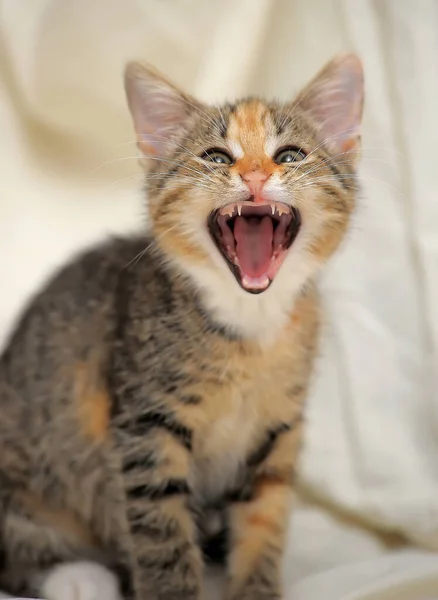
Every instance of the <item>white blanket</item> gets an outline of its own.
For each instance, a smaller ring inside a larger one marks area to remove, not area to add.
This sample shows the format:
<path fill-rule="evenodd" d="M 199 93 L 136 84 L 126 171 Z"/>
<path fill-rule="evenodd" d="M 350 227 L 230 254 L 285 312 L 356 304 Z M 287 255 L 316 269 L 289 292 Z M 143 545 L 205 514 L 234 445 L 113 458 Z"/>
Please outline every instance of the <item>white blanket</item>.
<path fill-rule="evenodd" d="M 398 533 L 422 549 L 438 550 L 438 168 L 438 3 L 434 0 L 306 0 L 74 0 L 0 0 L 0 286 L 0 334 L 3 340 L 24 301 L 49 272 L 75 250 L 112 232 L 125 232 L 142 225 L 141 184 L 131 126 L 123 94 L 121 72 L 127 59 L 140 58 L 150 61 L 191 92 L 210 102 L 252 93 L 289 98 L 335 52 L 354 49 L 364 60 L 367 86 L 362 172 L 363 192 L 351 236 L 325 277 L 325 337 L 309 407 L 305 449 L 301 466 L 301 481 L 315 504 L 304 503 L 294 514 L 287 565 L 288 582 L 298 599 L 320 598 L 438 598 L 438 556 L 417 550 L 388 550 L 366 527 Z M 338 513 L 359 517 L 364 527 L 351 527 Z"/>

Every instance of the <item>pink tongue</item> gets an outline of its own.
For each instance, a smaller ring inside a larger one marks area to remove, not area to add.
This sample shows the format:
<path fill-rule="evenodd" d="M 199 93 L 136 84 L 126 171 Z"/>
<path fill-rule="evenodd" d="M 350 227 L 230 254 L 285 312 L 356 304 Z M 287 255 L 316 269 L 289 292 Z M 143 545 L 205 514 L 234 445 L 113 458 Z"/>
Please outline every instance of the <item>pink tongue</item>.
<path fill-rule="evenodd" d="M 236 252 L 242 273 L 252 277 L 259 277 L 265 274 L 268 270 L 270 265 L 273 249 L 273 222 L 270 216 L 266 216 L 261 219 L 253 217 L 247 218 L 239 216 L 235 219 L 234 230 L 234 235 L 236 242 Z"/>

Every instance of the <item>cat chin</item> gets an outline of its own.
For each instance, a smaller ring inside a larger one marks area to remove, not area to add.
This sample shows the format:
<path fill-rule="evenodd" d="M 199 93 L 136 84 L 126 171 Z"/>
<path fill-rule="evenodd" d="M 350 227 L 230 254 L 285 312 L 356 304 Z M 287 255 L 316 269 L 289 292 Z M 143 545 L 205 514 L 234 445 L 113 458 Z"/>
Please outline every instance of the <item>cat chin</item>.
<path fill-rule="evenodd" d="M 295 301 L 308 281 L 316 274 L 320 267 L 319 260 L 306 253 L 294 252 L 287 257 L 279 273 L 268 289 L 258 294 L 253 294 L 243 289 L 238 283 L 224 263 L 221 268 L 180 264 L 195 283 L 200 292 L 205 307 L 210 315 L 211 319 L 240 337 L 251 339 L 263 345 L 268 345 L 273 343 L 290 318 Z"/>
<path fill-rule="evenodd" d="M 163 260 L 174 266 L 174 273 L 185 274 L 198 290 L 203 306 L 211 321 L 222 329 L 228 330 L 231 335 L 252 340 L 264 346 L 274 343 L 291 316 L 295 301 L 309 281 L 316 276 L 324 262 L 311 251 L 312 242 L 319 234 L 318 224 L 314 219 L 310 218 L 303 222 L 298 235 L 286 256 L 274 279 L 266 289 L 256 294 L 244 289 L 229 268 L 213 240 L 207 227 L 200 226 L 198 221 L 188 224 L 187 229 L 192 237 L 193 246 L 201 250 L 205 259 L 201 262 L 196 262 L 180 253 L 162 251 Z"/>
<path fill-rule="evenodd" d="M 48 600 L 122 600 L 117 580 L 114 574 L 106 568 L 96 563 L 90 562 L 73 562 L 59 565 L 52 569 L 45 578 L 41 586 L 41 598 Z"/>

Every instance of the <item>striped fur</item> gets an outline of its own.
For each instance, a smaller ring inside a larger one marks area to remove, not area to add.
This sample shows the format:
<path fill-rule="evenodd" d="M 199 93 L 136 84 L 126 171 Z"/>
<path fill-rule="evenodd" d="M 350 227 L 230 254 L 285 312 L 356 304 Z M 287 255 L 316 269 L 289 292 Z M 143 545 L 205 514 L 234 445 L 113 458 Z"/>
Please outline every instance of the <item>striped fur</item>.
<path fill-rule="evenodd" d="M 14 594 L 36 596 L 58 587 L 64 573 L 80 579 L 81 563 L 90 579 L 90 560 L 116 573 L 126 598 L 141 600 L 149 596 L 165 600 L 198 600 L 202 593 L 203 552 L 209 537 L 228 541 L 229 600 L 280 598 L 281 594 L 281 561 L 295 466 L 300 444 L 304 403 L 316 351 L 319 313 L 315 278 L 319 268 L 337 248 L 348 225 L 356 189 L 351 138 L 347 155 L 340 157 L 339 146 L 319 142 L 324 123 L 312 119 L 312 105 L 305 107 L 313 87 L 288 106 L 251 99 L 219 108 L 203 107 L 158 78 L 159 102 L 150 99 L 154 110 L 168 110 L 155 138 L 138 111 L 128 82 L 128 98 L 140 136 L 139 145 L 146 165 L 151 230 L 143 237 L 115 240 L 81 255 L 54 277 L 30 303 L 0 360 L 0 586 Z M 209 239 L 205 224 L 210 212 L 238 194 L 242 171 L 255 168 L 270 171 L 272 191 L 301 210 L 304 226 L 271 288 L 256 297 L 240 289 Z M 307 164 L 288 170 L 271 159 L 276 147 L 291 143 L 307 148 Z M 214 169 L 199 157 L 203 149 L 225 146 L 236 159 L 229 169 Z M 139 66 L 130 67 L 127 74 L 151 94 L 151 82 Z M 330 69 L 323 72 L 312 86 L 329 81 Z M 230 531 L 224 538 L 224 523 Z"/>

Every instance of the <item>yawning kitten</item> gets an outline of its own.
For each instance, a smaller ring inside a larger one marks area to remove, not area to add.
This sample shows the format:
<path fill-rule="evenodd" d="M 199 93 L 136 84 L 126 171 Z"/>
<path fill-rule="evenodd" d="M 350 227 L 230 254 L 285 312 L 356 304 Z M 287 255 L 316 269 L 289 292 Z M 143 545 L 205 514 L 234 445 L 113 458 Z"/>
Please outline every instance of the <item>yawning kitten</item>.
<path fill-rule="evenodd" d="M 363 88 L 361 64 L 355 56 L 345 55 L 330 62 L 295 100 L 286 104 L 249 99 L 219 107 L 206 106 L 183 93 L 148 68 L 132 63 L 126 70 L 126 89 L 146 176 L 150 227 L 143 237 L 114 240 L 84 254 L 63 269 L 29 305 L 0 361 L 0 585 L 10 592 L 58 600 L 119 598 L 118 586 L 134 600 L 197 600 L 201 596 L 204 548 L 216 554 L 206 538 L 213 534 L 227 541 L 228 600 L 272 600 L 281 596 L 281 564 L 294 471 L 300 442 L 302 413 L 317 342 L 318 305 L 315 278 L 344 236 L 354 204 Z M 228 536 L 223 536 L 223 523 L 227 523 Z"/>

